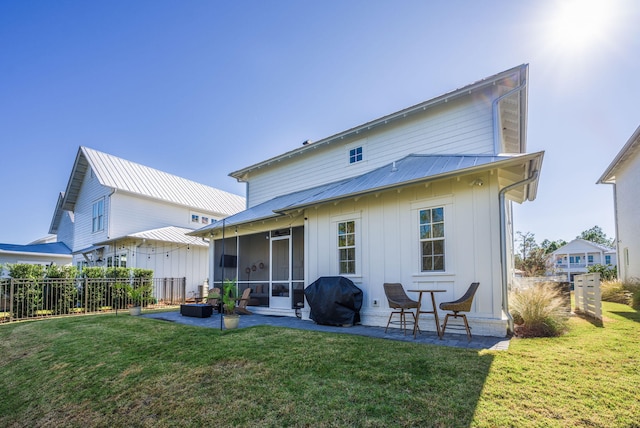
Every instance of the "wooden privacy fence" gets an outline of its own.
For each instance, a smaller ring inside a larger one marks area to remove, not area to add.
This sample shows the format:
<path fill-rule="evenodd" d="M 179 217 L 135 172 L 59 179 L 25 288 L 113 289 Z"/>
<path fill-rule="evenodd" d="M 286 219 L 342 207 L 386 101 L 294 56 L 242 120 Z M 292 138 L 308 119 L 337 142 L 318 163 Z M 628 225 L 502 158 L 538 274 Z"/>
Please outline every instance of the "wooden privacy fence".
<path fill-rule="evenodd" d="M 600 284 L 600 273 L 589 273 L 591 274 L 577 275 L 574 278 L 574 290 L 575 308 L 576 312 L 580 312 L 602 321 L 601 297 Z"/>
<path fill-rule="evenodd" d="M 186 278 L 156 278 L 152 279 L 138 278 L 127 279 L 107 278 L 40 279 L 20 279 L 8 278 L 0 280 L 0 322 L 14 321 L 46 317 L 117 311 L 133 306 L 134 302 L 127 291 L 133 289 L 145 289 L 137 299 L 145 308 L 167 305 L 177 305 L 185 302 Z"/>

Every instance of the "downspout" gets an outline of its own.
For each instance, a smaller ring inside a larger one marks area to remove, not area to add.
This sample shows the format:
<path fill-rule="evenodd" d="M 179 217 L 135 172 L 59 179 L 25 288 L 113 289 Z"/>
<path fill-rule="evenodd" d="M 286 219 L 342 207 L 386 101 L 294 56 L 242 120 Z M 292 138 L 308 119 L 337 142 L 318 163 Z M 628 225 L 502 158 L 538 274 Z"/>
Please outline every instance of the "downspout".
<path fill-rule="evenodd" d="M 523 79 L 520 85 L 511 90 L 495 99 L 492 106 L 493 115 L 493 123 L 494 145 L 494 149 L 495 153 L 501 153 L 498 142 L 500 141 L 501 130 L 499 124 L 499 104 L 504 98 L 508 97 L 517 92 L 519 92 L 525 89 L 527 85 L 527 80 Z M 522 147 L 522 140 L 521 145 L 520 151 L 524 150 Z"/>
<path fill-rule="evenodd" d="M 506 193 L 521 186 L 526 185 L 534 181 L 538 178 L 538 171 L 534 170 L 528 178 L 519 182 L 510 185 L 504 188 L 499 191 L 500 235 L 500 248 L 501 252 L 500 256 L 501 260 L 502 278 L 502 307 L 508 319 L 508 333 L 512 334 L 514 330 L 514 321 L 512 316 L 509 311 L 508 302 L 508 271 L 507 266 L 506 229 L 505 196 Z"/>
<path fill-rule="evenodd" d="M 627 271 L 626 266 L 623 266 L 624 273 L 621 276 L 621 264 L 620 262 L 622 254 L 618 230 L 618 211 L 617 184 L 612 182 L 613 188 L 614 210 L 614 220 L 616 239 L 616 262 L 618 278 L 620 280 L 627 281 Z"/>

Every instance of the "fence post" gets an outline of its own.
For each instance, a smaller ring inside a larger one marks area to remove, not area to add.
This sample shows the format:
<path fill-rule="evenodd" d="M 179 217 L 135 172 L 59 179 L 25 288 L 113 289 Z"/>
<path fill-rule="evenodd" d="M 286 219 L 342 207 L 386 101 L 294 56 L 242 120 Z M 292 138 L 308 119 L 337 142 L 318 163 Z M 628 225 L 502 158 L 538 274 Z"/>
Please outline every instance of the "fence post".
<path fill-rule="evenodd" d="M 9 308 L 10 316 L 10 320 L 15 319 L 14 304 L 14 297 L 15 293 L 14 292 L 14 280 L 12 277 L 10 280 L 10 301 Z"/>
<path fill-rule="evenodd" d="M 85 277 L 84 280 L 84 306 L 85 314 L 89 313 L 88 312 L 88 278 Z"/>

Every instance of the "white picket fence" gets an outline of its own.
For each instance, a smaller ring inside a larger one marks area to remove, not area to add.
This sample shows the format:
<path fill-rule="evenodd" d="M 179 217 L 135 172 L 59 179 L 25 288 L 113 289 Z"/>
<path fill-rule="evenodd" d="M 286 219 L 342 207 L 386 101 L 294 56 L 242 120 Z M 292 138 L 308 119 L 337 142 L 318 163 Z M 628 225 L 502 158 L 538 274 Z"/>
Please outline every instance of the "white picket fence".
<path fill-rule="evenodd" d="M 602 316 L 600 282 L 600 273 L 589 273 L 591 274 L 577 275 L 574 278 L 574 295 L 576 311 L 583 313 L 597 319 L 602 320 Z"/>

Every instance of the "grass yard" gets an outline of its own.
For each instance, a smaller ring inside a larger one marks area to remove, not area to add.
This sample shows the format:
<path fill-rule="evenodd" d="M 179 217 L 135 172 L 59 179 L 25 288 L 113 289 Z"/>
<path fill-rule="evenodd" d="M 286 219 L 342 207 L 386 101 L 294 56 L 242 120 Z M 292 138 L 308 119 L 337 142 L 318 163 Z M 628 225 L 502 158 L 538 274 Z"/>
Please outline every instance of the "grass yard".
<path fill-rule="evenodd" d="M 474 351 L 342 335 L 263 327 L 224 332 L 123 315 L 96 315 L 0 325 L 0 427 L 45 426 L 177 426 L 271 426 L 366 426 L 454 426 L 467 427 L 540 426 L 637 427 L 640 420 L 640 314 L 626 305 L 606 303 L 604 328 L 577 317 L 570 320 L 571 332 L 561 338 L 513 340 L 508 351 Z"/>

